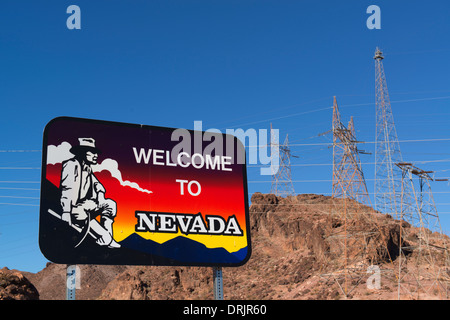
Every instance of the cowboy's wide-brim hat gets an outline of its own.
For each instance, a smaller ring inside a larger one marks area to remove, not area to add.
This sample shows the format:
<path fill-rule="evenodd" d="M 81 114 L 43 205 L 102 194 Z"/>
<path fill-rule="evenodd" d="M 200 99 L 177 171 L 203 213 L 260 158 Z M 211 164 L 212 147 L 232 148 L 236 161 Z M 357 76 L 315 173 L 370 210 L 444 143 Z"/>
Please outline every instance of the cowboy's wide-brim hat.
<path fill-rule="evenodd" d="M 79 145 L 73 146 L 70 150 L 71 154 L 77 155 L 85 153 L 88 151 L 99 154 L 101 153 L 101 150 L 96 147 L 95 144 L 95 140 L 92 138 L 79 138 Z"/>

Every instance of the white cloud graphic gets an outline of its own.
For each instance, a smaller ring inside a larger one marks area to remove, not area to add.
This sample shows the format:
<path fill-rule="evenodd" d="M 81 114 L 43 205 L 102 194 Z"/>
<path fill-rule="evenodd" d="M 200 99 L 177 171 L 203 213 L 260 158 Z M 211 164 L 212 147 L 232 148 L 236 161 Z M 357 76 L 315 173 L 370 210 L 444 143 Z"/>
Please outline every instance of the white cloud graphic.
<path fill-rule="evenodd" d="M 152 193 L 152 191 L 145 189 L 141 188 L 137 183 L 128 181 L 128 180 L 123 181 L 122 175 L 119 169 L 118 168 L 118 162 L 115 160 L 107 158 L 108 159 L 103 160 L 101 164 L 94 165 L 91 166 L 94 172 L 99 172 L 105 170 L 109 171 L 111 173 L 112 177 L 116 178 L 120 183 L 123 186 L 128 186 L 132 188 L 136 189 L 142 192 L 150 194 Z"/>
<path fill-rule="evenodd" d="M 47 150 L 47 165 L 49 164 L 53 164 L 62 163 L 62 162 L 71 158 L 75 156 L 70 152 L 71 147 L 70 143 L 66 142 L 62 142 L 61 144 L 57 146 L 53 145 L 48 145 Z"/>
<path fill-rule="evenodd" d="M 104 160 L 100 164 L 92 165 L 93 172 L 100 172 L 106 170 L 110 172 L 112 176 L 119 181 L 122 186 L 128 186 L 132 188 L 136 189 L 142 192 L 150 194 L 154 192 L 149 190 L 141 188 L 137 183 L 128 181 L 128 180 L 123 181 L 122 175 L 118 167 L 118 162 L 115 160 L 109 158 Z M 49 163 L 53 165 L 65 161 L 74 157 L 74 155 L 70 152 L 71 144 L 67 142 L 62 142 L 59 146 L 52 145 L 48 145 L 47 150 L 47 166 Z"/>

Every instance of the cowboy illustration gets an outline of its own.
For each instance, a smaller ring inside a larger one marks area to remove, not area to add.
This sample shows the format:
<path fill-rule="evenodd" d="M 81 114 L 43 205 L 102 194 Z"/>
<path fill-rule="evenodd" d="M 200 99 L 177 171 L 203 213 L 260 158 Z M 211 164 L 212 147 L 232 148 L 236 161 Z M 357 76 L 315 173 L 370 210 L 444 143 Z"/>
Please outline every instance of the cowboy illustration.
<path fill-rule="evenodd" d="M 116 202 L 111 199 L 105 199 L 105 188 L 99 181 L 94 174 L 91 166 L 97 164 L 97 159 L 100 151 L 95 145 L 95 140 L 92 138 L 79 138 L 79 145 L 73 146 L 70 150 L 74 157 L 62 163 L 61 179 L 60 184 L 61 198 L 60 200 L 63 211 L 61 218 L 75 228 L 85 230 L 85 235 L 79 244 L 83 241 L 87 234 L 90 234 L 98 245 L 110 248 L 120 248 L 120 244 L 115 241 L 113 237 L 113 224 L 117 209 Z M 100 222 L 95 218 L 100 216 Z"/>

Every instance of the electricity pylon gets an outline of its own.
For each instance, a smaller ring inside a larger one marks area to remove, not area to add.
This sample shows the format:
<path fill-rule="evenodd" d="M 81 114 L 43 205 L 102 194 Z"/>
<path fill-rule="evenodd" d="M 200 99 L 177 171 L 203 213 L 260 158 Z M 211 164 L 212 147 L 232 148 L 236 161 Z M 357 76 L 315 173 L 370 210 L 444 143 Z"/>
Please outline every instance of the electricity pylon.
<path fill-rule="evenodd" d="M 367 273 L 370 258 L 368 256 L 367 239 L 371 237 L 373 232 L 367 230 L 377 229 L 377 222 L 371 215 L 369 206 L 371 205 L 364 176 L 361 166 L 359 153 L 365 153 L 358 149 L 353 117 L 350 121 L 347 129 L 342 123 L 336 97 L 334 97 L 333 102 L 332 132 L 333 136 L 333 162 L 332 197 L 336 199 L 331 213 L 338 216 L 343 226 L 327 239 L 338 244 L 338 249 L 336 253 L 336 265 L 332 267 L 333 272 L 322 275 L 327 279 L 331 277 L 336 283 L 344 296 L 348 297 L 356 286 L 360 283 L 363 276 Z"/>
<path fill-rule="evenodd" d="M 332 196 L 335 198 L 345 198 L 352 199 L 364 204 L 370 205 L 370 201 L 364 176 L 361 166 L 361 162 L 359 156 L 360 151 L 357 147 L 358 140 L 356 140 L 353 120 L 352 116 L 347 129 L 342 123 L 340 119 L 340 115 L 336 98 L 334 96 L 333 107 L 333 118 L 332 122 L 333 144 L 333 165 Z"/>
<path fill-rule="evenodd" d="M 398 291 L 398 300 L 405 296 L 414 299 L 419 299 L 424 294 L 430 296 L 437 293 L 442 297 L 448 298 L 450 282 L 450 276 L 448 250 L 448 238 L 441 233 L 439 219 L 432 195 L 430 185 L 431 177 L 429 173 L 403 161 L 399 145 L 387 87 L 386 78 L 382 61 L 384 58 L 381 51 L 377 48 L 375 54 L 376 119 L 375 196 L 375 209 L 381 212 L 395 217 L 399 225 L 399 252 L 397 258 L 397 268 L 396 275 Z M 418 179 L 418 186 L 413 182 Z M 436 234 L 431 233 L 436 230 Z"/>
<path fill-rule="evenodd" d="M 403 162 L 401 153 L 394 121 L 386 80 L 382 59 L 384 59 L 381 51 L 377 48 L 374 56 L 375 62 L 376 124 L 375 153 L 375 174 L 374 203 L 375 209 L 383 213 L 398 217 L 401 215 L 405 217 L 410 216 L 406 211 L 401 214 L 401 210 L 411 210 L 411 207 L 402 206 L 402 201 L 410 202 L 411 193 L 410 186 L 404 186 L 405 188 L 402 199 L 402 170 L 394 164 Z"/>
<path fill-rule="evenodd" d="M 281 146 L 278 141 L 274 141 L 274 137 L 272 133 L 272 124 L 271 126 L 271 145 L 278 145 L 278 153 L 271 155 L 279 157 L 279 164 L 278 171 L 272 175 L 271 193 L 280 196 L 284 197 L 288 196 L 294 196 L 295 192 L 292 180 L 291 171 L 291 164 L 290 159 L 292 155 L 290 150 L 289 145 L 288 135 L 286 135 L 285 141 Z"/>
<path fill-rule="evenodd" d="M 407 227 L 400 223 L 400 232 L 398 279 L 398 298 L 405 296 L 415 299 L 420 299 L 422 294 L 426 298 L 437 295 L 441 298 L 449 299 L 450 281 L 450 264 L 448 248 L 448 238 L 443 234 L 438 213 L 435 205 L 430 182 L 435 180 L 430 175 L 433 171 L 425 171 L 416 167 L 410 163 L 397 163 L 397 167 L 402 170 L 402 198 L 408 190 L 412 190 L 412 196 L 402 202 L 402 206 L 407 206 L 412 209 L 407 211 L 410 216 L 406 216 L 412 225 Z M 406 260 L 406 254 L 412 252 L 413 256 Z M 404 220 L 405 216 L 401 215 L 400 222 Z"/>

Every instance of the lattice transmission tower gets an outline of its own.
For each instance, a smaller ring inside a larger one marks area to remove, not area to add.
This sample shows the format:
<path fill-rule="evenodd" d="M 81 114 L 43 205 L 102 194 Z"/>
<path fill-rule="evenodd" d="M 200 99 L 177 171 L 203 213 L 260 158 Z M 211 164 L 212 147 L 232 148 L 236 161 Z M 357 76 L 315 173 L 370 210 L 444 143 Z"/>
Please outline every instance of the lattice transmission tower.
<path fill-rule="evenodd" d="M 273 157 L 278 157 L 278 164 L 279 162 L 278 170 L 272 174 L 272 178 L 271 193 L 280 196 L 284 197 L 289 196 L 294 196 L 295 192 L 292 180 L 291 169 L 291 164 L 290 157 L 297 157 L 292 155 L 290 150 L 289 143 L 288 135 L 287 134 L 283 144 L 279 144 L 279 142 L 275 139 L 273 134 L 272 125 L 271 126 L 271 145 L 274 145 L 278 148 L 271 148 L 272 150 L 276 150 L 272 156 Z"/>
<path fill-rule="evenodd" d="M 402 205 L 411 208 L 408 212 L 409 216 L 400 215 L 400 250 L 398 258 L 398 298 L 405 296 L 413 299 L 428 298 L 432 296 L 449 299 L 450 290 L 450 275 L 449 238 L 443 234 L 438 213 L 433 197 L 430 181 L 447 181 L 447 179 L 435 179 L 431 176 L 433 172 L 420 169 L 410 163 L 397 163 L 397 167 L 402 170 L 402 198 L 408 190 L 412 190 L 412 197 L 402 201 Z M 402 224 L 406 217 L 411 226 Z M 413 256 L 407 259 L 406 255 L 412 252 Z"/>
<path fill-rule="evenodd" d="M 394 121 L 386 80 L 382 59 L 384 59 L 381 51 L 377 48 L 374 56 L 375 62 L 376 124 L 375 151 L 375 175 L 374 198 L 374 205 L 375 209 L 383 213 L 399 217 L 401 210 L 409 210 L 412 208 L 402 206 L 402 200 L 410 204 L 411 191 L 410 186 L 404 186 L 405 188 L 402 199 L 402 170 L 394 164 L 403 162 Z M 409 215 L 406 211 L 403 215 Z"/>
<path fill-rule="evenodd" d="M 449 298 L 450 276 L 448 252 L 448 237 L 443 235 L 440 225 L 439 218 L 433 198 L 430 184 L 433 180 L 430 175 L 431 171 L 425 171 L 403 161 L 399 145 L 386 82 L 386 78 L 382 61 L 384 58 L 381 51 L 377 48 L 375 54 L 376 119 L 375 196 L 375 209 L 383 213 L 392 215 L 398 222 L 400 232 L 399 239 L 399 250 L 396 263 L 396 276 L 398 291 L 398 298 L 406 297 L 413 299 L 439 294 L 440 297 Z"/>
<path fill-rule="evenodd" d="M 352 116 L 347 128 L 342 124 L 336 98 L 334 96 L 333 107 L 333 118 L 332 122 L 333 144 L 333 167 L 332 190 L 332 196 L 335 198 L 345 198 L 352 199 L 367 205 L 371 204 L 363 172 L 361 166 L 361 162 L 359 157 L 359 153 L 364 151 L 358 149 L 357 144 L 358 142 L 355 135 L 354 123 Z"/>
<path fill-rule="evenodd" d="M 366 152 L 359 150 L 357 146 L 360 142 L 356 139 L 354 122 L 352 116 L 347 127 L 342 123 L 336 97 L 334 97 L 333 102 L 332 132 L 333 136 L 333 162 L 332 195 L 334 199 L 334 206 L 331 211 L 331 215 L 338 217 L 339 222 L 342 226 L 330 235 L 327 240 L 337 245 L 332 253 L 332 260 L 331 272 L 320 275 L 327 281 L 331 280 L 338 285 L 339 290 L 347 298 L 362 281 L 363 277 L 367 276 L 367 270 L 374 260 L 368 247 L 369 240 L 377 236 L 379 228 L 378 221 L 372 215 L 371 201 L 368 193 L 359 155 Z"/>

